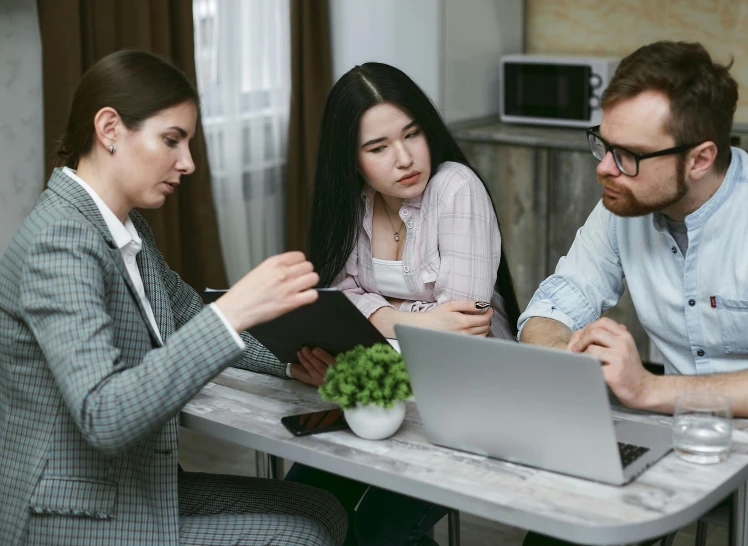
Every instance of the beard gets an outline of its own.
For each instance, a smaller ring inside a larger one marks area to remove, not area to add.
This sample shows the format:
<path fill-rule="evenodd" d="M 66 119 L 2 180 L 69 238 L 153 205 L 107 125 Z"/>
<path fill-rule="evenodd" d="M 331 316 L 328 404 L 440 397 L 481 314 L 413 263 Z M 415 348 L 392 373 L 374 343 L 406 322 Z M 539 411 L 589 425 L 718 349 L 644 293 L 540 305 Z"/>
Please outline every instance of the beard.
<path fill-rule="evenodd" d="M 619 195 L 613 196 L 603 193 L 603 205 L 614 214 L 621 217 L 634 217 L 646 215 L 663 210 L 680 201 L 688 192 L 689 188 L 685 176 L 685 157 L 680 157 L 677 161 L 674 181 L 676 186 L 670 190 L 671 183 L 667 184 L 665 193 L 649 196 L 644 200 L 635 196 L 630 188 L 616 185 L 613 177 L 603 176 L 598 175 L 598 182 L 605 187 L 614 190 Z"/>

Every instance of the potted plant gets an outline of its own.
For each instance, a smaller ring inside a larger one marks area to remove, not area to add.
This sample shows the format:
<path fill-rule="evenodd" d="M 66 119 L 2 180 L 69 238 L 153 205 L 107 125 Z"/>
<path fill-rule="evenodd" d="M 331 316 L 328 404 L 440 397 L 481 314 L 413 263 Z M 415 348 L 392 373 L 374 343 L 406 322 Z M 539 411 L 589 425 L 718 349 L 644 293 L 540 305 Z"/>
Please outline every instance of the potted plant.
<path fill-rule="evenodd" d="M 407 372 L 401 355 L 388 344 L 379 343 L 367 348 L 360 345 L 349 351 L 339 354 L 334 365 L 329 367 L 325 376 L 325 383 L 319 389 L 322 398 L 339 404 L 344 411 L 345 417 L 352 431 L 359 436 L 366 439 L 384 439 L 395 433 L 400 426 L 405 416 L 405 401 L 412 393 Z"/>

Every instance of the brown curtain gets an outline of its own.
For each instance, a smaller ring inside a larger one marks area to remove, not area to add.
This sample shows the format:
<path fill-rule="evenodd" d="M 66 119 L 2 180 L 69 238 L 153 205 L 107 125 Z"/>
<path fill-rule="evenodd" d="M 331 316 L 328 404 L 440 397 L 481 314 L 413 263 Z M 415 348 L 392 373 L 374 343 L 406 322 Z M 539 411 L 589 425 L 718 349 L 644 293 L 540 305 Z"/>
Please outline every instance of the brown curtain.
<path fill-rule="evenodd" d="M 320 123 L 325 101 L 332 85 L 332 74 L 328 9 L 328 0 L 291 0 L 290 6 L 291 22 L 291 80 L 292 92 L 289 119 L 289 138 L 286 197 L 286 246 L 288 250 L 301 250 L 308 253 L 308 233 L 315 159 Z"/>
<path fill-rule="evenodd" d="M 182 69 L 192 82 L 196 84 L 192 8 L 192 0 L 37 0 L 42 44 L 42 56 L 46 174 L 50 173 L 57 144 L 65 129 L 73 95 L 83 73 L 95 62 L 108 54 L 121 49 L 135 49 L 151 52 L 170 60 Z M 199 290 L 207 286 L 224 288 L 226 280 L 211 189 L 209 164 L 202 128 L 199 124 L 191 146 L 196 169 L 192 175 L 183 177 L 179 190 L 159 209 L 141 211 L 153 229 L 157 244 L 168 264 L 189 284 Z"/>

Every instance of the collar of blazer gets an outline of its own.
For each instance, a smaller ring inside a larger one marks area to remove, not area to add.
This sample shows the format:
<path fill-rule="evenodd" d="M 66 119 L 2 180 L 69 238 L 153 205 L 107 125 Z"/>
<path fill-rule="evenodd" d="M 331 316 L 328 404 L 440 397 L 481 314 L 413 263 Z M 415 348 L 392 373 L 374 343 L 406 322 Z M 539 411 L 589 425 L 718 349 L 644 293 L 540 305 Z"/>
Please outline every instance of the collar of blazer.
<path fill-rule="evenodd" d="M 98 230 L 111 248 L 118 249 L 103 217 L 96 204 L 83 187 L 69 177 L 59 168 L 55 168 L 53 171 L 48 183 L 48 189 L 52 191 L 76 207 Z"/>
<path fill-rule="evenodd" d="M 159 346 L 158 336 L 154 332 L 149 319 L 124 263 L 119 249 L 113 239 L 108 227 L 97 206 L 86 190 L 68 176 L 60 168 L 55 168 L 48 183 L 48 189 L 73 205 L 100 233 L 110 248 L 112 257 L 116 263 L 133 297 L 148 328 L 155 345 Z M 144 241 L 143 248 L 138 255 L 138 262 L 141 269 L 145 269 L 145 275 L 142 274 L 144 285 L 163 339 L 173 331 L 173 320 L 165 314 L 168 307 L 161 299 L 166 298 L 162 286 L 156 286 L 160 281 L 158 277 L 157 266 L 153 261 Z"/>

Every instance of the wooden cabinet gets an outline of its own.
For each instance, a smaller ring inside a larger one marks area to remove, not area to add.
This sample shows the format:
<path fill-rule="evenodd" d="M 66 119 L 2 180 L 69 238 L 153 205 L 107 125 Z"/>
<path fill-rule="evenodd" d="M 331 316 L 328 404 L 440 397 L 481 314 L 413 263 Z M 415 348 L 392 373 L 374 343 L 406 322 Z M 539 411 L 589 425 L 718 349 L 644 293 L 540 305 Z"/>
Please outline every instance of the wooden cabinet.
<path fill-rule="evenodd" d="M 484 177 L 495 202 L 502 230 L 503 242 L 512 273 L 521 310 L 525 308 L 540 283 L 554 271 L 559 259 L 567 253 L 578 231 L 602 196 L 602 190 L 596 179 L 596 161 L 589 152 L 584 131 L 563 129 L 506 126 L 497 122 L 455 131 L 457 140 L 471 163 Z M 605 314 L 626 326 L 631 331 L 643 360 L 649 360 L 649 339 L 638 320 L 630 298 L 627 292 L 617 306 Z"/>
<path fill-rule="evenodd" d="M 513 145 L 497 145 L 490 143 L 462 143 L 462 147 L 472 165 L 483 175 L 494 201 L 500 221 L 504 250 L 511 269 L 520 306 L 523 310 L 532 297 L 538 285 L 547 275 L 548 268 L 547 259 L 548 235 L 547 212 L 547 150 Z"/>

